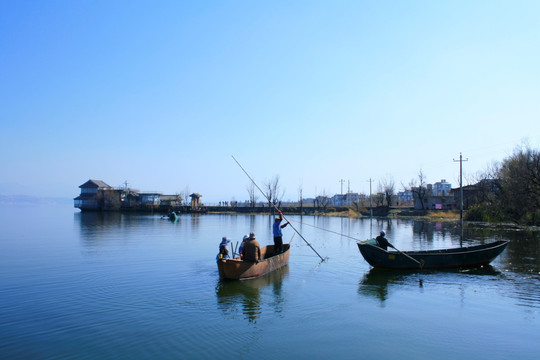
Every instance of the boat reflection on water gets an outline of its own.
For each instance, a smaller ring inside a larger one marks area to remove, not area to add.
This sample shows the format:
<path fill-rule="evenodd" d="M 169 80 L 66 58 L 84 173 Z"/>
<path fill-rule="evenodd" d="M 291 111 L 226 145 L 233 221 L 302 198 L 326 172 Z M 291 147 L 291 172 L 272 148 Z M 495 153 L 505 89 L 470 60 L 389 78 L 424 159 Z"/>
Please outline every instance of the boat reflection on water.
<path fill-rule="evenodd" d="M 359 282 L 358 293 L 363 296 L 373 297 L 379 300 L 382 306 L 384 306 L 384 302 L 388 299 L 392 290 L 417 287 L 423 292 L 425 280 L 430 281 L 433 279 L 439 279 L 454 275 L 459 276 L 465 275 L 478 276 L 499 276 L 503 273 L 489 265 L 484 267 L 457 269 L 433 270 L 395 270 L 372 268 L 367 272 Z"/>
<path fill-rule="evenodd" d="M 256 322 L 265 307 L 272 306 L 274 313 L 279 313 L 283 308 L 282 283 L 289 273 L 289 266 L 286 265 L 281 268 L 258 278 L 242 280 L 219 280 L 216 286 L 216 291 L 218 308 L 226 315 L 234 317 L 240 312 L 247 319 L 251 322 Z"/>

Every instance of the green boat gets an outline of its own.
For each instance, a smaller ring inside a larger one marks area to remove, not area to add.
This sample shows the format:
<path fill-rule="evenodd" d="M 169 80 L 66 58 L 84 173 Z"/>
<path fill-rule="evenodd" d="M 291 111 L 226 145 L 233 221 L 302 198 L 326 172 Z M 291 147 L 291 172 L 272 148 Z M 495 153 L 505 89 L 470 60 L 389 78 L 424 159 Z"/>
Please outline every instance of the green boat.
<path fill-rule="evenodd" d="M 476 267 L 487 265 L 503 252 L 510 241 L 502 240 L 480 245 L 447 249 L 435 250 L 411 251 L 388 251 L 378 247 L 375 238 L 357 243 L 360 252 L 366 261 L 372 266 L 377 268 L 398 269 L 440 269 L 470 267 Z"/>

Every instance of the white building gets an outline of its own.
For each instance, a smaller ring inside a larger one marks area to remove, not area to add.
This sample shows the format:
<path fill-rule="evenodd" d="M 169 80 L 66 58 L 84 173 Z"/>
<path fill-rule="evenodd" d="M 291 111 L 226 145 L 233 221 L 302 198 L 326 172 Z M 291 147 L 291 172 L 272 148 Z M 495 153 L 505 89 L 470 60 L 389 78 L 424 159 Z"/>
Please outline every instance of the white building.
<path fill-rule="evenodd" d="M 433 195 L 438 196 L 449 196 L 451 192 L 451 184 L 445 181 L 447 180 L 443 179 L 441 181 L 433 184 Z"/>
<path fill-rule="evenodd" d="M 398 192 L 397 196 L 400 202 L 401 203 L 405 203 L 414 201 L 413 200 L 413 194 L 411 190 L 404 190 L 406 191 Z"/>
<path fill-rule="evenodd" d="M 351 192 L 344 194 L 338 194 L 334 195 L 331 199 L 331 204 L 335 206 L 344 206 L 353 205 L 354 203 L 358 203 L 360 197 L 358 193 L 354 193 Z"/>

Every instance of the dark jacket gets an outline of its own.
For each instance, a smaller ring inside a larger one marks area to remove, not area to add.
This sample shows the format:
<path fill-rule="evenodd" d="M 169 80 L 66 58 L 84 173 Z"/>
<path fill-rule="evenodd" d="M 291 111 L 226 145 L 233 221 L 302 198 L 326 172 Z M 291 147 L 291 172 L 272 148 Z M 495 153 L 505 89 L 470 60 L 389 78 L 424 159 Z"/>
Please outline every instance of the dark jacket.
<path fill-rule="evenodd" d="M 257 261 L 261 259 L 261 256 L 260 245 L 258 241 L 254 239 L 250 239 L 244 244 L 243 251 L 242 249 L 243 260 L 248 261 Z"/>
<path fill-rule="evenodd" d="M 387 250 L 388 247 L 393 247 L 384 236 L 380 235 L 376 237 L 376 241 L 377 241 L 379 247 L 385 250 Z"/>

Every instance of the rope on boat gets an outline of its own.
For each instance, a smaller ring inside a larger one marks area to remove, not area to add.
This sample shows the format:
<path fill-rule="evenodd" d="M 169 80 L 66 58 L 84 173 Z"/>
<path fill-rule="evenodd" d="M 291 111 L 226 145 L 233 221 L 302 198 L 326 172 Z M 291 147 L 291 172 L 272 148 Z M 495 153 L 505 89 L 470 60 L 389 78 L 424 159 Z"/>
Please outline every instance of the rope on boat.
<path fill-rule="evenodd" d="M 353 239 L 354 240 L 361 241 L 363 240 L 354 237 L 337 232 L 323 228 L 313 225 L 294 220 L 288 220 L 289 222 L 292 221 L 303 224 L 304 225 L 310 226 L 314 228 L 332 233 L 345 237 Z"/>
<path fill-rule="evenodd" d="M 340 233 L 337 232 L 312 225 L 311 224 L 303 223 L 305 225 L 310 226 L 314 228 L 332 233 L 345 237 L 353 239 L 358 241 L 362 241 L 359 239 L 355 238 L 351 236 Z M 407 254 L 392 246 L 397 252 L 410 259 L 417 263 L 420 267 L 422 269 L 424 265 L 424 261 L 422 260 L 419 261 Z M 378 246 L 371 244 L 367 243 L 366 245 L 369 245 L 374 247 L 379 248 Z M 294 222 L 302 223 L 303 222 L 297 221 Z"/>

